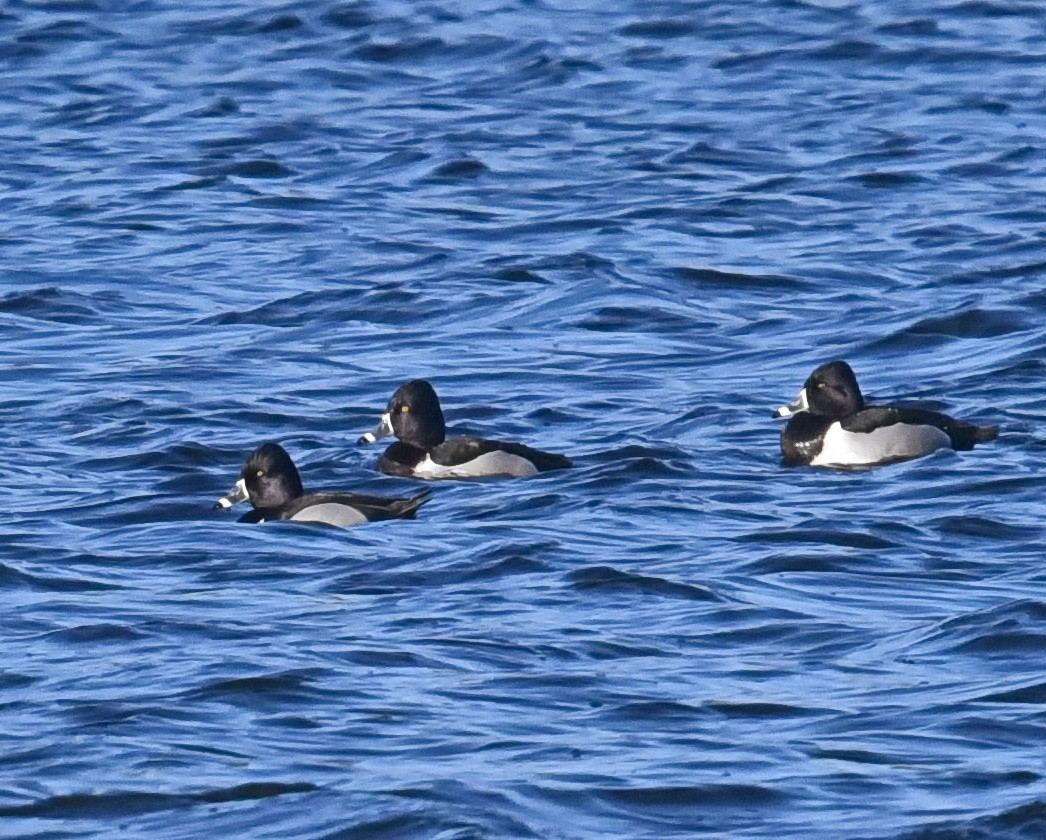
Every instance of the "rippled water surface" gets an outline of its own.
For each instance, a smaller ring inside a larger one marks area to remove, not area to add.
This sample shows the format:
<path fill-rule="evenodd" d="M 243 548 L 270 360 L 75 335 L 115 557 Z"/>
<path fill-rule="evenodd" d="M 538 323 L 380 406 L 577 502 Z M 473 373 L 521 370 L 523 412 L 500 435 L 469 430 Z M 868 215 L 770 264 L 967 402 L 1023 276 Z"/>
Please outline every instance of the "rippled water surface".
<path fill-rule="evenodd" d="M 677 2 L 189 3 L 21 0 L 0 9 L 0 378 L 2 663 L 0 667 L 0 835 L 29 838 L 811 838 L 1017 840 L 1046 837 L 1046 579 L 1043 544 L 1046 274 L 1046 6 L 1021 0 Z M 519 440 L 573 457 L 576 468 L 524 480 L 441 484 L 418 518 L 344 531 L 285 523 L 251 527 L 211 508 L 257 443 L 278 439 L 295 456 L 307 487 L 403 495 L 417 485 L 374 473 L 375 450 L 355 446 L 400 381 L 423 375 L 437 385 L 453 431 Z M 831 358 L 848 358 L 873 397 L 913 399 L 1002 431 L 977 450 L 856 473 L 782 468 L 771 409 L 793 397 L 812 367 Z"/>

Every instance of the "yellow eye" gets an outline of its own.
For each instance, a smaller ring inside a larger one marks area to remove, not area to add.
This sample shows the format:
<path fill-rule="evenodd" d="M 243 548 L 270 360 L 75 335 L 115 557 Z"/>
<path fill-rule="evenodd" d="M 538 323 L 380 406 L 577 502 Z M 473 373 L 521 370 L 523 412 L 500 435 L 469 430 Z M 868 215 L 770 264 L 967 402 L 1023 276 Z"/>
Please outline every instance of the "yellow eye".
<path fill-rule="evenodd" d="M 408 405 L 402 405 L 399 410 L 401 411 L 399 412 L 404 414 L 409 413 L 410 409 Z"/>
<path fill-rule="evenodd" d="M 257 469 L 256 476 L 258 477 L 262 477 L 265 475 L 265 471 L 263 469 L 259 469 L 258 471 Z"/>

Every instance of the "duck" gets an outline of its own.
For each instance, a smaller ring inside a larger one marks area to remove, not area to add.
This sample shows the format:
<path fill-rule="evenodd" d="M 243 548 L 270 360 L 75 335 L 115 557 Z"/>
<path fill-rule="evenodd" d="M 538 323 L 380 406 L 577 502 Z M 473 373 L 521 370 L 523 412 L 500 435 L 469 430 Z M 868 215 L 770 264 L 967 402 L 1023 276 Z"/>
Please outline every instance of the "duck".
<path fill-rule="evenodd" d="M 541 472 L 572 467 L 572 462 L 566 456 L 537 450 L 519 443 L 498 441 L 469 436 L 446 438 L 446 425 L 439 399 L 431 383 L 423 379 L 413 379 L 402 384 L 391 397 L 384 412 L 375 428 L 358 439 L 358 444 L 368 444 L 393 434 L 398 440 L 387 448 L 377 461 L 377 469 L 385 474 L 426 479 L 466 479 L 490 477 L 528 477 Z"/>
<path fill-rule="evenodd" d="M 939 449 L 970 450 L 977 444 L 992 440 L 998 436 L 998 426 L 976 426 L 937 412 L 895 405 L 867 406 L 852 368 L 846 361 L 836 360 L 821 365 L 811 373 L 794 401 L 777 409 L 772 416 L 779 419 L 790 418 L 779 439 L 785 464 L 836 467 L 866 467 L 899 462 L 921 457 Z"/>
<path fill-rule="evenodd" d="M 274 520 L 319 523 L 340 527 L 349 527 L 376 521 L 412 517 L 416 511 L 431 495 L 431 491 L 425 490 L 409 498 L 372 496 L 346 492 L 305 492 L 299 473 L 287 451 L 277 443 L 267 442 L 255 449 L 248 457 L 232 490 L 215 503 L 215 508 L 230 508 L 243 501 L 250 501 L 253 508 L 238 521 L 259 523 Z"/>

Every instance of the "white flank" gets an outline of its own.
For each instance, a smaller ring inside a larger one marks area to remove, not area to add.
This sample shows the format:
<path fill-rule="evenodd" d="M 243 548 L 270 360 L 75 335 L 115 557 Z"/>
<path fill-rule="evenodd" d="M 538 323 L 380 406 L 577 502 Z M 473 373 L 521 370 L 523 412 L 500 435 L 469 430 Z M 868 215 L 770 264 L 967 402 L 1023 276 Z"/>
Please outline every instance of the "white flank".
<path fill-rule="evenodd" d="M 420 478 L 435 479 L 445 479 L 498 476 L 525 477 L 535 475 L 539 471 L 530 461 L 522 457 L 498 450 L 481 455 L 470 461 L 454 466 L 444 466 L 434 463 L 429 455 L 414 468 L 414 475 Z"/>
<path fill-rule="evenodd" d="M 880 428 L 868 433 L 855 433 L 844 431 L 838 423 L 833 423 L 825 434 L 822 449 L 810 463 L 815 466 L 850 466 L 875 464 L 885 461 L 897 461 L 920 457 L 941 448 L 951 446 L 950 438 L 945 432 L 933 426 L 925 425 L 896 424 Z"/>
<path fill-rule="evenodd" d="M 323 503 L 308 507 L 291 517 L 291 521 L 322 523 L 340 527 L 349 527 L 359 525 L 368 521 L 366 517 L 358 510 L 348 505 L 336 503 Z"/>

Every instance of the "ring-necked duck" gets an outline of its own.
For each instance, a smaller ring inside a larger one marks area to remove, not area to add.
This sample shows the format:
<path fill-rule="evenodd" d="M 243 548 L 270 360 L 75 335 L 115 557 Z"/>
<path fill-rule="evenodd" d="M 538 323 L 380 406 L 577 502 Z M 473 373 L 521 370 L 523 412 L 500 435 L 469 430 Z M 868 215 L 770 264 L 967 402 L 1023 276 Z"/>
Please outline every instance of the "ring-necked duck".
<path fill-rule="evenodd" d="M 940 448 L 948 447 L 958 450 L 971 450 L 975 444 L 994 439 L 999 431 L 996 426 L 974 426 L 936 412 L 890 405 L 866 407 L 854 373 L 845 361 L 832 361 L 817 368 L 806 381 L 794 402 L 776 409 L 774 418 L 791 418 L 781 435 L 781 449 L 786 463 L 822 466 L 868 466 L 895 462 L 920 457 Z"/>
<path fill-rule="evenodd" d="M 501 476 L 524 477 L 544 471 L 571 467 L 571 461 L 564 456 L 536 450 L 518 443 L 495 441 L 474 437 L 458 437 L 447 440 L 445 421 L 437 395 L 428 380 L 410 380 L 399 387 L 390 400 L 377 426 L 359 438 L 358 443 L 371 443 L 392 433 L 399 440 L 387 448 L 378 461 L 377 470 L 392 475 L 402 475 L 428 479 L 451 479 Z"/>
<path fill-rule="evenodd" d="M 380 497 L 341 492 L 325 492 L 305 493 L 298 471 L 287 452 L 277 443 L 265 443 L 256 449 L 247 459 L 234 488 L 216 503 L 215 507 L 228 508 L 249 499 L 254 509 L 238 520 L 242 522 L 263 522 L 269 520 L 288 520 L 318 523 L 344 527 L 370 522 L 411 516 L 431 496 L 431 491 L 423 491 L 409 498 Z"/>

